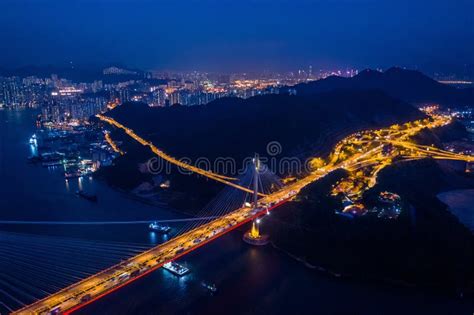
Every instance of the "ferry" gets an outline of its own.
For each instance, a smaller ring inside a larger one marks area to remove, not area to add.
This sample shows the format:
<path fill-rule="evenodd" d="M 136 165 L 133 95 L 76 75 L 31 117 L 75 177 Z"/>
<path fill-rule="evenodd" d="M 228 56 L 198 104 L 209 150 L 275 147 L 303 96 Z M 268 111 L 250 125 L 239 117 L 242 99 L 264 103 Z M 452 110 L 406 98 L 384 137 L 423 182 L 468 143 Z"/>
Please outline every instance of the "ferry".
<path fill-rule="evenodd" d="M 67 178 L 72 178 L 81 177 L 82 175 L 78 172 L 65 172 L 64 174 L 64 178 L 69 179 Z"/>
<path fill-rule="evenodd" d="M 169 233 L 171 231 L 171 227 L 167 226 L 161 225 L 157 222 L 156 221 L 151 223 L 150 222 L 149 228 L 150 230 L 158 232 L 165 234 Z"/>
<path fill-rule="evenodd" d="M 217 286 L 216 288 L 215 284 L 209 284 L 203 281 L 202 283 L 201 281 L 201 285 L 205 288 L 214 293 L 217 291 Z"/>
<path fill-rule="evenodd" d="M 163 265 L 163 268 L 174 274 L 178 276 L 182 276 L 190 272 L 191 271 L 187 268 L 175 262 L 168 262 Z"/>
<path fill-rule="evenodd" d="M 76 191 L 76 195 L 80 197 L 90 201 L 93 202 L 97 202 L 98 200 L 97 196 L 92 194 L 87 193 L 81 190 L 77 190 L 79 191 Z"/>
<path fill-rule="evenodd" d="M 90 172 L 83 170 L 79 170 L 75 171 L 68 171 L 64 173 L 64 177 L 67 179 L 69 178 L 73 178 L 84 177 L 92 174 L 92 172 Z"/>
<path fill-rule="evenodd" d="M 44 162 L 43 161 L 42 166 L 47 167 L 51 167 L 58 166 L 62 165 L 62 162 L 60 161 L 53 161 L 49 162 Z"/>

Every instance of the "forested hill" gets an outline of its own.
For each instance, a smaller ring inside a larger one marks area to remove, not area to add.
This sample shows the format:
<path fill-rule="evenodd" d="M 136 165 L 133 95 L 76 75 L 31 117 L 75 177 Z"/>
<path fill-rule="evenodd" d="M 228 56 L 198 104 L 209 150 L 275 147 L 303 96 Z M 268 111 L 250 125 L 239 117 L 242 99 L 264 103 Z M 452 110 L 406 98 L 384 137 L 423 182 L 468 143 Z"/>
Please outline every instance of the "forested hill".
<path fill-rule="evenodd" d="M 250 156 L 255 152 L 265 154 L 267 144 L 272 141 L 278 141 L 283 149 L 281 156 L 324 154 L 339 139 L 360 129 L 387 126 L 391 124 L 421 118 L 423 114 L 410 105 L 388 96 L 380 91 L 358 91 L 340 90 L 311 96 L 265 95 L 248 99 L 226 98 L 217 100 L 206 105 L 187 107 L 178 105 L 165 108 L 152 108 L 140 103 L 128 103 L 116 108 L 107 114 L 135 131 L 147 140 L 151 140 L 154 144 L 177 157 L 187 156 L 193 158 L 204 156 L 212 159 L 218 156 L 241 158 Z"/>
<path fill-rule="evenodd" d="M 332 76 L 325 79 L 299 84 L 293 87 L 299 95 L 311 95 L 338 89 L 352 89 L 356 90 L 375 89 L 379 89 L 396 98 L 412 103 L 436 103 L 448 105 L 470 105 L 474 106 L 474 88 L 460 89 L 444 84 L 438 82 L 430 78 L 419 71 L 409 70 L 393 67 L 384 72 L 380 72 L 375 70 L 365 70 L 351 78 L 347 78 Z"/>

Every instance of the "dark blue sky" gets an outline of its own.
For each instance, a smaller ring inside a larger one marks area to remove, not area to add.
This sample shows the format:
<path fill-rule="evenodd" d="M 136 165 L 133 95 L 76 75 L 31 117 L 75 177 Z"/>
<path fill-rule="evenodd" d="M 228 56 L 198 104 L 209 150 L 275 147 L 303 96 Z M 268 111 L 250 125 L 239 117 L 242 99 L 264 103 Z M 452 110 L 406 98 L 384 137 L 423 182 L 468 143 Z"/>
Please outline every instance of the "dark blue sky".
<path fill-rule="evenodd" d="M 287 69 L 300 67 L 329 65 L 366 67 L 400 65 L 412 67 L 432 63 L 474 63 L 474 0 L 272 0 L 166 0 L 0 0 L 0 66 L 18 66 L 28 64 L 60 64 L 72 61 L 76 64 L 102 64 L 114 62 L 150 69 L 199 69 L 216 70 Z"/>

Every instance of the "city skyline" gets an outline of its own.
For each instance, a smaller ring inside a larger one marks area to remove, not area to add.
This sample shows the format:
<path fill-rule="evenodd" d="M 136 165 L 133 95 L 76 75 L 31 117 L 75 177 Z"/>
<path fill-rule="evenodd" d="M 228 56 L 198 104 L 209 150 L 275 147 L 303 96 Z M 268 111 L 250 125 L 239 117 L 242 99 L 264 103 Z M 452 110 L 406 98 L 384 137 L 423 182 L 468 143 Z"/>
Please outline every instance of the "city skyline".
<path fill-rule="evenodd" d="M 474 28 L 470 14 L 474 9 L 472 1 L 458 1 L 454 4 L 443 1 L 330 1 L 248 1 L 237 4 L 227 1 L 191 1 L 184 3 L 142 1 L 69 1 L 65 3 L 55 0 L 33 1 L 29 0 L 13 1 L 3 1 L 0 16 L 0 40 L 8 45 L 0 57 L 0 67 L 19 67 L 27 65 L 63 65 L 71 62 L 76 65 L 105 65 L 112 61 L 146 69 L 202 70 L 219 72 L 236 71 L 284 71 L 312 66 L 316 68 L 327 67 L 385 68 L 394 65 L 416 68 L 436 67 L 455 64 L 460 65 L 474 63 Z"/>

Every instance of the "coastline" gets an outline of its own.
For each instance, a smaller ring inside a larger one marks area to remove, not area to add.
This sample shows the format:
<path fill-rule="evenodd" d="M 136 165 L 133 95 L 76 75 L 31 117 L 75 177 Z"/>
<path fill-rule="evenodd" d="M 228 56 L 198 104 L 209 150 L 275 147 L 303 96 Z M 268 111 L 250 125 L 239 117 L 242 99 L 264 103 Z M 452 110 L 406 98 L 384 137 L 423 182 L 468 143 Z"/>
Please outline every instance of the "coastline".
<path fill-rule="evenodd" d="M 369 277 L 361 275 L 346 273 L 340 273 L 324 267 L 307 262 L 304 258 L 295 255 L 285 249 L 278 246 L 272 241 L 270 243 L 272 247 L 296 261 L 300 263 L 308 269 L 317 271 L 334 279 L 343 279 L 346 281 L 350 280 L 359 282 L 363 284 L 374 284 L 378 283 L 392 287 L 408 288 L 413 289 L 428 289 L 429 292 L 433 294 L 440 294 L 457 298 L 458 299 L 468 299 L 464 296 L 474 296 L 474 288 L 467 288 L 467 290 L 458 292 L 458 295 L 450 295 L 431 286 L 425 287 L 406 281 L 383 277 L 375 277 L 371 276 Z"/>
<path fill-rule="evenodd" d="M 474 234 L 474 215 L 472 214 L 474 210 L 474 189 L 458 189 L 441 192 L 436 196 L 442 203 L 446 205 L 448 211 L 464 226 L 468 229 Z"/>
<path fill-rule="evenodd" d="M 108 184 L 106 181 L 99 177 L 94 176 L 94 179 L 102 183 L 113 190 L 121 194 L 125 198 L 136 201 L 136 202 L 155 207 L 161 207 L 174 213 L 182 215 L 193 216 L 192 214 L 184 211 L 179 210 L 170 206 L 168 202 L 164 201 L 160 201 L 154 200 L 150 198 L 142 197 L 129 191 L 117 187 L 113 185 Z"/>

